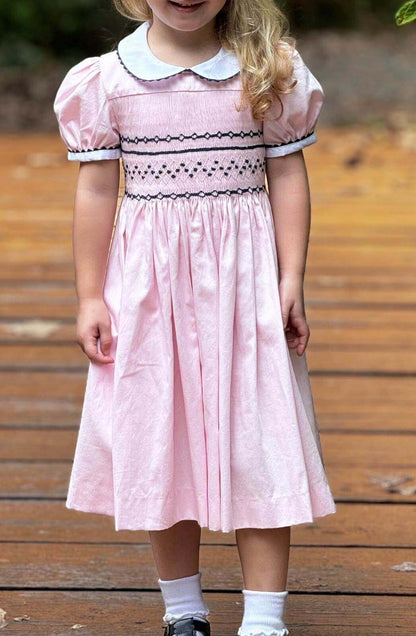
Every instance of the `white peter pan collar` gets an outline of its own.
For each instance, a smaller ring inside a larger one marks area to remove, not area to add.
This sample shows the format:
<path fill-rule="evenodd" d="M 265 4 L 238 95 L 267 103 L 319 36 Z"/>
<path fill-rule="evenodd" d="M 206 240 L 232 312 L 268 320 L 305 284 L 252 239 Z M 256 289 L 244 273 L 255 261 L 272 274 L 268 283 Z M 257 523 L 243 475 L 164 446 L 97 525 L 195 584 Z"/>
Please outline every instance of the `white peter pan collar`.
<path fill-rule="evenodd" d="M 155 56 L 150 49 L 147 39 L 147 32 L 151 24 L 151 21 L 145 21 L 130 34 L 120 41 L 117 48 L 117 54 L 121 63 L 129 73 L 138 79 L 150 81 L 163 79 L 187 71 L 209 80 L 218 81 L 229 79 L 240 72 L 238 60 L 235 54 L 221 47 L 215 56 L 203 62 L 191 67 L 181 67 L 164 62 Z"/>

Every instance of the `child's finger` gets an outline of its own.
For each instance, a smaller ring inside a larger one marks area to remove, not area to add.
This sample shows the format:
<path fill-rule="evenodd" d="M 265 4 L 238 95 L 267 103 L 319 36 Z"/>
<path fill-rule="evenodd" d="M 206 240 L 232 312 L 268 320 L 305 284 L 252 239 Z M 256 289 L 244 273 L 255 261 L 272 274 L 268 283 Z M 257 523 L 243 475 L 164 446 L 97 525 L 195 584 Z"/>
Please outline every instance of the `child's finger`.
<path fill-rule="evenodd" d="M 106 363 L 113 362 L 111 356 L 102 353 L 98 348 L 97 336 L 91 335 L 84 340 L 83 345 L 83 349 L 89 359 L 93 362 Z"/>
<path fill-rule="evenodd" d="M 288 345 L 293 348 L 294 347 L 298 345 L 299 341 L 297 334 L 297 333 L 292 327 L 288 326 L 285 330 L 285 333 Z"/>
<path fill-rule="evenodd" d="M 297 316 L 291 315 L 288 325 L 285 329 L 285 334 L 289 348 L 293 349 L 297 348 L 297 355 L 302 355 L 306 347 L 309 337 L 309 328 L 306 319 L 303 315 Z"/>
<path fill-rule="evenodd" d="M 302 355 L 306 348 L 306 347 L 308 340 L 308 336 L 302 336 L 299 338 L 299 342 L 297 348 L 297 353 L 300 357 Z"/>
<path fill-rule="evenodd" d="M 112 341 L 111 326 L 110 320 L 106 322 L 103 322 L 98 325 L 99 329 L 100 347 L 101 351 L 105 356 L 109 356 Z"/>
<path fill-rule="evenodd" d="M 94 334 L 90 334 L 81 340 L 81 345 L 86 355 L 92 360 L 93 360 L 98 353 L 97 338 Z"/>
<path fill-rule="evenodd" d="M 310 333 L 309 328 L 305 319 L 299 326 L 297 331 L 298 331 L 297 353 L 299 356 L 302 355 L 306 348 L 309 339 Z"/>

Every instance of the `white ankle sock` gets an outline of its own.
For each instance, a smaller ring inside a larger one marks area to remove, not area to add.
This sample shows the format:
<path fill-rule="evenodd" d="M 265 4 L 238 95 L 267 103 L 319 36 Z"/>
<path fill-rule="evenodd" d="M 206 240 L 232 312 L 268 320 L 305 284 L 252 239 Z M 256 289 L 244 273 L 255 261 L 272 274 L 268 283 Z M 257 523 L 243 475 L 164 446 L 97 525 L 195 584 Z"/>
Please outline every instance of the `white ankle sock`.
<path fill-rule="evenodd" d="M 165 605 L 165 613 L 162 620 L 171 623 L 182 618 L 196 617 L 203 620 L 207 620 L 206 617 L 210 612 L 203 598 L 201 587 L 201 571 L 196 574 L 171 580 L 164 580 L 158 579 Z"/>
<path fill-rule="evenodd" d="M 238 636 L 288 636 L 289 632 L 283 620 L 286 599 L 288 595 L 288 590 L 277 592 L 260 591 L 243 589 L 242 591 L 244 599 L 244 613 L 242 623 L 238 630 Z"/>

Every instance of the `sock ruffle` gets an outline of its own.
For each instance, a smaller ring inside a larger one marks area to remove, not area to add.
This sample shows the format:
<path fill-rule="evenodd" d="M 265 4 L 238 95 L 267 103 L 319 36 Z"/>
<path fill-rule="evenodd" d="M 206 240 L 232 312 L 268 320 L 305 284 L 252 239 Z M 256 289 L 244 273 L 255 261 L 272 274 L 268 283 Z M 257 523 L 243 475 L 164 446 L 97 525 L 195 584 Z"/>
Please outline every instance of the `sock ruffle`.
<path fill-rule="evenodd" d="M 192 613 L 189 612 L 185 613 L 178 613 L 172 614 L 168 612 L 164 616 L 164 620 L 168 623 L 175 622 L 182 619 L 187 618 L 196 618 L 208 621 L 207 617 L 209 613 L 210 613 L 208 609 L 206 612 L 202 612 L 196 611 Z"/>
<path fill-rule="evenodd" d="M 277 631 L 276 630 L 265 632 L 264 631 L 260 632 L 243 632 L 239 629 L 237 633 L 238 635 L 239 636 L 289 636 L 289 632 L 287 628 L 284 628 Z"/>

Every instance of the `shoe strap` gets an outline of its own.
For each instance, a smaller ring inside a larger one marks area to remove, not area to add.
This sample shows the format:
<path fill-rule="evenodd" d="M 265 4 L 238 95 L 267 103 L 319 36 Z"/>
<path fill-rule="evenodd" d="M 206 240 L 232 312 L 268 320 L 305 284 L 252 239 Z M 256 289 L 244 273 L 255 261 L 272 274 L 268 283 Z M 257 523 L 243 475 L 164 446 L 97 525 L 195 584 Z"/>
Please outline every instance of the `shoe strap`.
<path fill-rule="evenodd" d="M 180 619 L 171 624 L 166 628 L 166 636 L 175 636 L 179 635 L 188 636 L 192 636 L 195 631 L 199 632 L 205 636 L 210 636 L 210 625 L 208 622 L 200 620 L 196 617 L 194 618 L 190 618 Z"/>

